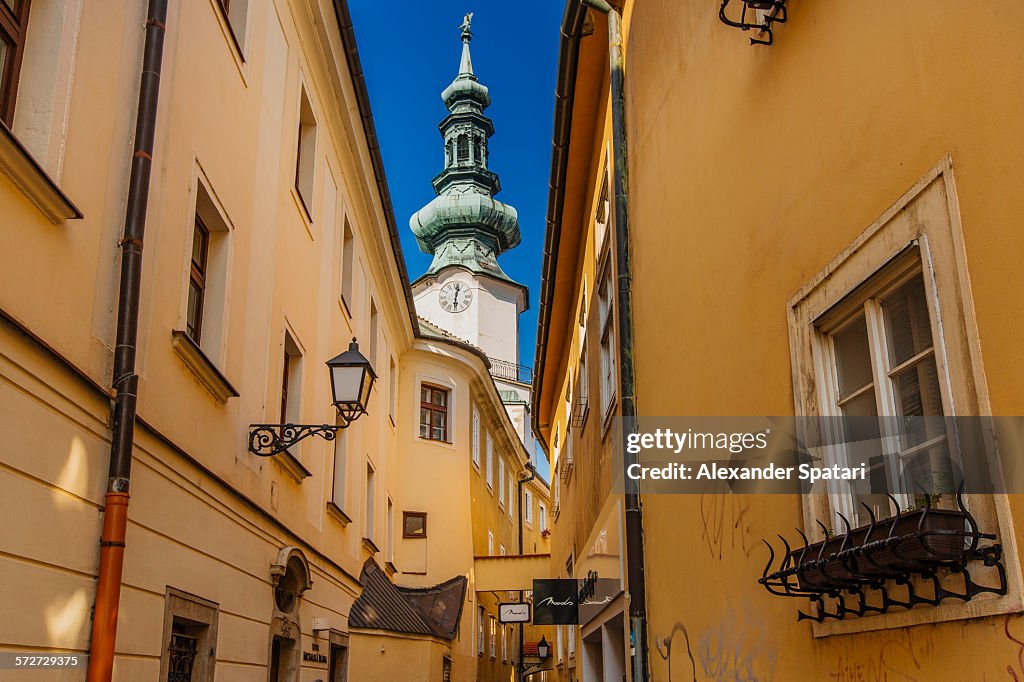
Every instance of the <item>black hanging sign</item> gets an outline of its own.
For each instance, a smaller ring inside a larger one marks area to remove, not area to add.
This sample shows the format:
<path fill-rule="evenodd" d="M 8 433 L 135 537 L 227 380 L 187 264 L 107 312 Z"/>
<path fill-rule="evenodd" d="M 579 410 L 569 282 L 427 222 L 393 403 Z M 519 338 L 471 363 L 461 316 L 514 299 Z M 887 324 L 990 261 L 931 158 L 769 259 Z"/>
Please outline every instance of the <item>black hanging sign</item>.
<path fill-rule="evenodd" d="M 537 625 L 548 625 L 579 624 L 578 604 L 579 581 L 572 579 L 534 579 L 533 584 L 533 623 Z"/>

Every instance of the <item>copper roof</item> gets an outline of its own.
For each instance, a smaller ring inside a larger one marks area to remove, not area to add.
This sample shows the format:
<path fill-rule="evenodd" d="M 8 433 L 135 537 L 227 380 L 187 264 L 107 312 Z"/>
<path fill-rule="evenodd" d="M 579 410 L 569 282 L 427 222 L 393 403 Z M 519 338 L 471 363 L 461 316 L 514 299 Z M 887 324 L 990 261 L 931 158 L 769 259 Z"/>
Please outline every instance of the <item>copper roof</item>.
<path fill-rule="evenodd" d="M 396 585 L 390 581 L 385 573 L 371 558 L 364 564 L 360 577 L 363 588 L 361 595 L 354 603 L 349 614 L 349 628 L 376 629 L 439 637 L 450 640 L 456 638 L 468 581 L 465 576 L 458 576 L 432 587 L 422 588 L 413 588 Z"/>

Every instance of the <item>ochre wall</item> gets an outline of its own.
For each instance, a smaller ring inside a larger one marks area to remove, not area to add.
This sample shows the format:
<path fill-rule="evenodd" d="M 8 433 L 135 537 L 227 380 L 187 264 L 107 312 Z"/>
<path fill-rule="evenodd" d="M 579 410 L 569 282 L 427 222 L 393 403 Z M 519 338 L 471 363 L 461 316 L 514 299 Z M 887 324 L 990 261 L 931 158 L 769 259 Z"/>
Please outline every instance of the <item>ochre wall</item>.
<path fill-rule="evenodd" d="M 789 23 L 777 26 L 774 47 L 748 46 L 747 35 L 720 23 L 711 2 L 644 0 L 633 4 L 627 58 L 627 114 L 637 382 L 641 415 L 786 415 L 794 409 L 786 302 L 945 155 L 951 154 L 992 413 L 1021 414 L 1024 385 L 1019 340 L 1024 328 L 1019 268 L 1024 252 L 1017 225 L 1024 206 L 1017 179 L 1024 154 L 1024 90 L 1016 86 L 1024 61 L 1013 31 L 1024 19 L 1024 6 L 1006 1 L 985 4 L 923 1 L 789 2 Z M 769 596 L 756 582 L 768 556 L 760 541 L 803 524 L 797 497 L 746 497 L 646 496 L 644 503 L 653 680 L 668 680 L 669 664 L 653 645 L 672 639 L 671 672 L 675 679 L 862 680 L 1003 679 L 1021 677 L 1019 640 L 1024 627 L 1017 616 L 1001 616 L 814 639 L 808 623 L 797 623 L 793 601 Z"/>

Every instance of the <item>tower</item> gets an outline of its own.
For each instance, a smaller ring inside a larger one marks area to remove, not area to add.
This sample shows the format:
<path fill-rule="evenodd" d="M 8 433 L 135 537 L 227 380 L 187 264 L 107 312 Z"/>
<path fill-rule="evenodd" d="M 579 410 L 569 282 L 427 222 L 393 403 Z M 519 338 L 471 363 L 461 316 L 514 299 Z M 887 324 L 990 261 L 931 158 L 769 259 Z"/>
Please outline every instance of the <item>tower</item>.
<path fill-rule="evenodd" d="M 443 140 L 444 168 L 432 181 L 436 197 L 411 217 L 410 226 L 422 251 L 434 256 L 428 270 L 412 284 L 418 314 L 433 324 L 482 349 L 494 361 L 514 366 L 519 364 L 518 318 L 528 305 L 527 288 L 505 275 L 496 258 L 521 242 L 516 209 L 493 198 L 501 190 L 498 176 L 488 168 L 488 141 L 494 132 L 493 123 L 483 112 L 490 104 L 488 90 L 474 74 L 470 52 L 471 32 L 469 14 L 461 28 L 462 51 L 458 75 L 440 94 L 449 112 L 439 125 Z M 515 367 L 509 377 L 521 384 L 524 378 Z"/>

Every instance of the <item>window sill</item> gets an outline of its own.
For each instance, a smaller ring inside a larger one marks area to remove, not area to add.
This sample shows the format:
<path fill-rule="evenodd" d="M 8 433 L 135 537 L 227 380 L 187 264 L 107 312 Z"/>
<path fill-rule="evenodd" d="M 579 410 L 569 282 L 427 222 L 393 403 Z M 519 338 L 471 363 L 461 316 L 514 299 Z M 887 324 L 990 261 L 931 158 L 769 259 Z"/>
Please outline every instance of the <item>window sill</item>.
<path fill-rule="evenodd" d="M 937 606 L 924 607 L 849 620 L 821 623 L 812 623 L 813 637 L 818 638 L 839 635 L 878 631 L 924 624 L 948 622 L 989 616 L 1020 613 L 1024 608 L 1019 597 L 1012 594 L 990 598 L 980 598 L 964 603 L 948 603 Z"/>
<path fill-rule="evenodd" d="M 297 483 L 301 484 L 304 479 L 310 477 L 312 474 L 298 459 L 287 450 L 271 457 L 271 458 L 283 471 Z"/>
<path fill-rule="evenodd" d="M 351 522 L 351 518 L 336 504 L 332 501 L 328 501 L 326 504 L 326 509 L 329 515 L 337 521 L 344 527 L 348 526 Z"/>
<path fill-rule="evenodd" d="M 71 219 L 81 219 L 83 215 L 14 135 L 6 125 L 0 122 L 0 172 L 7 176 L 23 195 L 27 198 L 55 225 Z"/>
<path fill-rule="evenodd" d="M 296 187 L 292 187 L 291 193 L 308 235 L 311 240 L 315 240 L 312 230 L 313 219 L 305 199 Z"/>
<path fill-rule="evenodd" d="M 417 440 L 423 443 L 446 447 L 449 448 L 453 448 L 455 444 L 451 441 L 426 438 L 421 436 L 417 436 Z"/>
<path fill-rule="evenodd" d="M 172 345 L 175 351 L 204 386 L 221 404 L 226 403 L 229 398 L 239 396 L 238 392 L 227 379 L 186 332 L 179 330 L 172 330 Z"/>
<path fill-rule="evenodd" d="M 380 550 L 373 541 L 373 540 L 367 537 L 362 537 L 362 545 L 363 549 L 370 553 L 371 556 L 375 555 L 380 552 Z"/>

